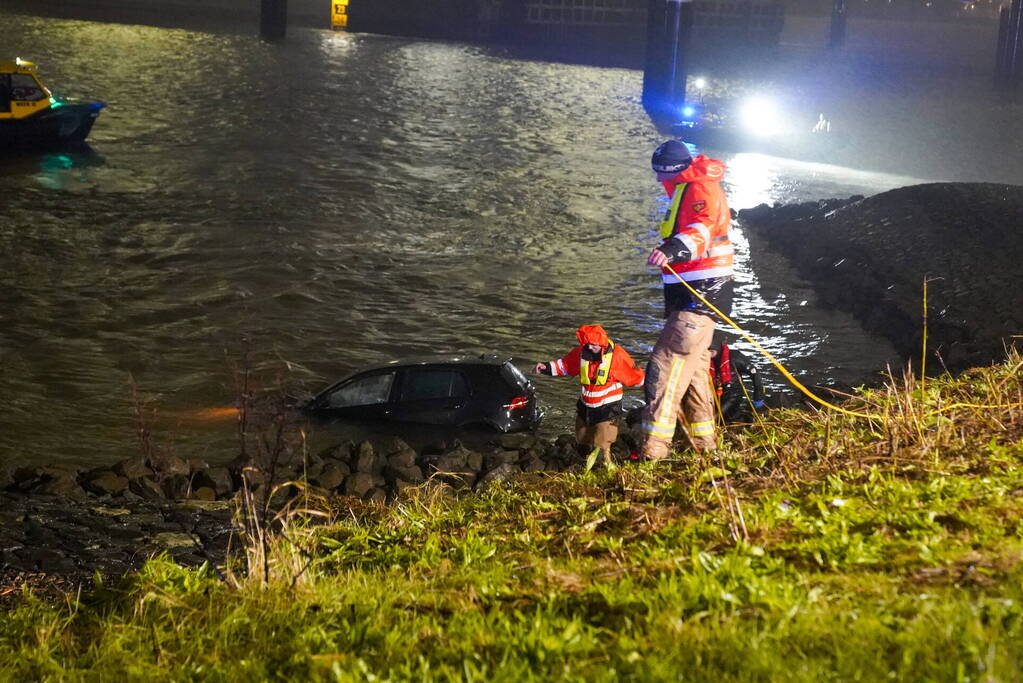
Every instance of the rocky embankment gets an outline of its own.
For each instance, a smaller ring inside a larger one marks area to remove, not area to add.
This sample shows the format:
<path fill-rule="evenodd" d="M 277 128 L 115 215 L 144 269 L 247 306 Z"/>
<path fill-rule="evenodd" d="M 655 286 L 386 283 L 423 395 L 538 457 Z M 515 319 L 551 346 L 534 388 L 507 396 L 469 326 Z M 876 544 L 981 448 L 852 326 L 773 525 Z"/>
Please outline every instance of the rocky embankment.
<path fill-rule="evenodd" d="M 448 492 L 479 488 L 522 472 L 563 471 L 581 466 L 574 438 L 565 435 L 550 443 L 529 434 L 496 435 L 488 448 L 472 451 L 458 442 L 415 450 L 399 438 L 381 449 L 368 442 L 338 444 L 319 454 L 302 457 L 284 454 L 271 463 L 239 458 L 228 466 L 212 466 L 201 460 L 186 461 L 169 455 L 125 459 L 112 467 L 82 469 L 64 465 L 16 468 L 0 473 L 0 597 L 25 583 L 49 587 L 89 582 L 94 572 L 114 577 L 136 568 L 155 553 L 166 552 L 182 565 L 223 564 L 233 530 L 234 504 L 244 489 L 258 496 L 263 491 L 276 491 L 278 505 L 303 489 L 327 497 L 348 496 L 370 503 L 384 503 L 410 487 L 424 485 Z"/>
<path fill-rule="evenodd" d="M 792 205 L 761 206 L 738 212 L 742 224 L 757 231 L 795 263 L 803 276 L 812 282 L 824 301 L 857 315 L 867 330 L 888 337 L 906 359 L 919 358 L 923 336 L 923 281 L 928 279 L 928 347 L 949 370 L 957 371 L 1003 359 L 1005 344 L 1019 343 L 1023 322 L 1023 186 L 980 183 L 934 183 L 901 188 L 866 198 L 858 196 Z"/>

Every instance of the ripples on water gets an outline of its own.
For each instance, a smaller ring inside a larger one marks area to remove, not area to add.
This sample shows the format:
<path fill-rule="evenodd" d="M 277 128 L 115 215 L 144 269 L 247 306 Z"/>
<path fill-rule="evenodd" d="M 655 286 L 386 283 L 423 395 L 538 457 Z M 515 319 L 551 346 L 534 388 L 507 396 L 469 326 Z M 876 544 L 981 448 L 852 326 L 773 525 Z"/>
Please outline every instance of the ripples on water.
<path fill-rule="evenodd" d="M 526 366 L 568 351 L 578 324 L 598 322 L 643 361 L 660 329 L 661 296 L 656 276 L 643 266 L 664 201 L 646 166 L 658 138 L 638 103 L 640 72 L 507 59 L 484 48 L 323 31 L 293 31 L 285 44 L 269 44 L 248 36 L 5 16 L 4 49 L 39 63 L 43 80 L 63 92 L 101 97 L 109 104 L 93 131 L 91 153 L 32 155 L 0 160 L 2 274 L 0 278 L 0 391 L 6 398 L 0 422 L 0 451 L 6 460 L 63 460 L 97 465 L 135 452 L 130 377 L 158 411 L 159 438 L 185 457 L 230 457 L 231 423 L 200 424 L 184 418 L 197 408 L 230 404 L 235 395 L 232 367 L 240 363 L 248 337 L 259 369 L 288 366 L 287 383 L 311 390 L 362 365 L 404 355 L 500 349 Z M 866 336 L 847 316 L 825 310 L 780 258 L 743 234 L 735 229 L 740 258 L 736 317 L 808 379 L 858 382 L 895 356 L 888 344 Z M 718 155 L 729 164 L 732 207 L 873 192 L 911 181 L 749 155 Z M 547 431 L 564 430 L 571 420 L 577 385 L 543 378 L 537 384 L 551 412 Z"/>

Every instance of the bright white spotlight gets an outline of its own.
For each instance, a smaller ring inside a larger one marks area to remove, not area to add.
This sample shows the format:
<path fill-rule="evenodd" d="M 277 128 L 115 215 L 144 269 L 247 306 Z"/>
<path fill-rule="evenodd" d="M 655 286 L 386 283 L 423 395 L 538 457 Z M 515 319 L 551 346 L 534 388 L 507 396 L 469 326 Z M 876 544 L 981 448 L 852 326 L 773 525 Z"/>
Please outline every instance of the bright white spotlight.
<path fill-rule="evenodd" d="M 752 97 L 744 102 L 740 111 L 740 118 L 742 126 L 749 132 L 764 137 L 779 134 L 783 129 L 783 122 L 781 112 L 775 103 L 766 97 Z"/>
<path fill-rule="evenodd" d="M 693 117 L 695 113 L 695 109 L 691 106 L 687 106 L 682 108 L 682 115 L 688 119 Z"/>
<path fill-rule="evenodd" d="M 696 79 L 694 84 L 696 88 L 701 90 L 706 87 L 706 80 L 701 77 Z"/>

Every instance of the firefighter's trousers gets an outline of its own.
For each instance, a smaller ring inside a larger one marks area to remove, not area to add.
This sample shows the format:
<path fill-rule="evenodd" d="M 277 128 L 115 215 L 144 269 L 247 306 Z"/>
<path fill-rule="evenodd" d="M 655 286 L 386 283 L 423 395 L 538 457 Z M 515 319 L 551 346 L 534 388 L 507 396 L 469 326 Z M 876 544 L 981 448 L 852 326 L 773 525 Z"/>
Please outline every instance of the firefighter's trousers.
<path fill-rule="evenodd" d="M 615 443 L 618 433 L 618 417 L 593 424 L 588 424 L 580 417 L 576 418 L 576 438 L 578 443 L 583 446 L 599 448 L 606 460 L 610 459 L 611 446 Z"/>
<path fill-rule="evenodd" d="M 709 349 L 714 329 L 714 321 L 710 316 L 688 311 L 675 311 L 670 314 L 652 353 L 646 372 L 645 389 L 647 403 L 643 415 L 644 444 L 641 455 L 647 459 L 665 459 L 669 454 L 677 422 L 683 422 L 692 447 L 700 452 L 717 448 L 714 427 L 714 394 L 709 375 L 710 357 Z"/>

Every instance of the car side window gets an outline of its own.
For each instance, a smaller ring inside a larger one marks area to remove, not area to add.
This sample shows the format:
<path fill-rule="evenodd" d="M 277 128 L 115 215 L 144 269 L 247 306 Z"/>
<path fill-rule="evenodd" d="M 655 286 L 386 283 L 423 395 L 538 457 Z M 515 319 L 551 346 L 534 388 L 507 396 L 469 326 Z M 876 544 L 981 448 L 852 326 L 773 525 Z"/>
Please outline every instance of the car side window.
<path fill-rule="evenodd" d="M 409 370 L 404 377 L 398 399 L 403 402 L 436 399 L 468 397 L 470 393 L 468 385 L 463 374 L 452 370 Z"/>
<path fill-rule="evenodd" d="M 367 377 L 357 378 L 345 384 L 328 396 L 327 406 L 331 408 L 341 408 L 372 405 L 384 403 L 388 401 L 395 374 L 391 372 L 372 375 Z"/>

